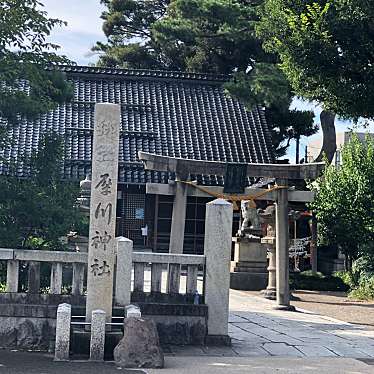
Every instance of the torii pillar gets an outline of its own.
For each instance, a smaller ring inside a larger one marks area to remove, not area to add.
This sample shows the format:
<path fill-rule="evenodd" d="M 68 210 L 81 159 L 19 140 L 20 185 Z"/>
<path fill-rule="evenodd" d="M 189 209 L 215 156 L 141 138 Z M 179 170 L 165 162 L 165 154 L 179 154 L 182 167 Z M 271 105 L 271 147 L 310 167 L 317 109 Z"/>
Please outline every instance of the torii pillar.
<path fill-rule="evenodd" d="M 289 233 L 288 210 L 288 179 L 277 179 L 277 185 L 287 187 L 277 191 L 276 204 L 276 295 L 277 307 L 280 309 L 288 309 L 292 308 L 290 305 L 289 278 Z"/>
<path fill-rule="evenodd" d="M 247 164 L 247 177 L 264 177 L 275 178 L 278 185 L 286 187 L 266 195 L 266 200 L 272 200 L 276 202 L 276 259 L 277 309 L 293 309 L 290 305 L 289 284 L 289 243 L 288 206 L 289 197 L 288 186 L 288 180 L 301 179 L 316 179 L 324 168 L 324 162 L 320 163 L 315 163 L 291 165 L 283 164 Z M 189 176 L 190 174 L 201 175 L 217 175 L 224 176 L 226 171 L 226 163 L 222 162 L 184 159 L 157 155 L 143 152 L 139 152 L 139 158 L 144 164 L 146 170 L 154 170 L 174 173 L 178 176 Z M 176 219 L 176 223 L 172 223 L 172 229 L 170 245 L 170 250 L 176 253 L 182 253 L 183 249 L 184 231 L 184 223 L 180 220 L 185 218 L 185 214 L 187 194 L 187 186 L 177 182 L 175 201 L 173 208 L 173 220 Z M 255 194 L 255 190 L 251 190 Z"/>
<path fill-rule="evenodd" d="M 187 192 L 188 188 L 186 184 L 178 183 L 180 181 L 187 180 L 188 175 L 176 174 L 176 181 L 175 194 L 173 204 L 172 217 L 170 239 L 169 248 L 169 252 L 177 254 L 183 254 L 184 237 L 185 229 L 185 222 L 187 202 Z"/>

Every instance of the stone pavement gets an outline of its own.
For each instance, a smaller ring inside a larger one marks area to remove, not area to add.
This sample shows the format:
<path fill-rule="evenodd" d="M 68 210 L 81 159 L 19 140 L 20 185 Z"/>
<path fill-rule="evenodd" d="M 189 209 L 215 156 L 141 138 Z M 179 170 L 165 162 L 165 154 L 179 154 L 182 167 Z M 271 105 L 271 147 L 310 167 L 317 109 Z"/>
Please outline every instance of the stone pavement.
<path fill-rule="evenodd" d="M 165 353 L 174 356 L 192 356 L 257 357 L 283 356 L 292 357 L 323 357 L 374 358 L 374 330 L 369 330 L 364 326 L 351 324 L 303 310 L 296 312 L 279 311 L 272 309 L 274 302 L 240 291 L 230 290 L 230 308 L 229 333 L 232 339 L 232 347 L 170 347 L 170 351 Z"/>
<path fill-rule="evenodd" d="M 340 321 L 332 318 L 301 310 L 296 312 L 279 311 L 272 309 L 274 302 L 254 296 L 249 296 L 245 292 L 237 291 L 231 291 L 230 305 L 231 315 L 229 331 L 233 341 L 233 349 L 239 356 L 264 356 L 262 355 L 301 357 L 337 357 L 374 358 L 374 332 L 361 325 L 355 325 Z"/>
<path fill-rule="evenodd" d="M 300 309 L 296 312 L 278 311 L 273 309 L 275 302 L 263 298 L 244 291 L 230 290 L 230 308 L 229 333 L 232 339 L 232 347 L 171 347 L 165 352 L 172 355 L 197 356 L 212 355 L 225 356 L 260 357 L 278 356 L 299 357 L 336 357 L 359 358 L 374 358 L 374 330 L 362 325 L 352 324 Z M 150 274 L 145 273 L 145 286 L 150 288 Z M 185 289 L 185 274 L 181 278 L 181 290 Z M 202 277 L 198 279 L 198 291 L 202 291 Z M 163 287 L 166 287 L 165 274 Z"/>

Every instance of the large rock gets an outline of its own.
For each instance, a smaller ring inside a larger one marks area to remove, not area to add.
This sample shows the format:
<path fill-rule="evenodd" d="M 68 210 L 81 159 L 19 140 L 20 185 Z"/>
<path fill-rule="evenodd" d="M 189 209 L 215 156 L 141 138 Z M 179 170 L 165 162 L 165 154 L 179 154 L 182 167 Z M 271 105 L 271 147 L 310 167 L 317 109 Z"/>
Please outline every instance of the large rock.
<path fill-rule="evenodd" d="M 126 368 L 163 368 L 164 364 L 164 356 L 160 344 L 157 329 L 154 321 L 140 318 L 130 317 L 132 318 L 125 318 L 124 325 L 124 336 L 114 350 L 114 358 L 116 363 L 120 366 Z"/>

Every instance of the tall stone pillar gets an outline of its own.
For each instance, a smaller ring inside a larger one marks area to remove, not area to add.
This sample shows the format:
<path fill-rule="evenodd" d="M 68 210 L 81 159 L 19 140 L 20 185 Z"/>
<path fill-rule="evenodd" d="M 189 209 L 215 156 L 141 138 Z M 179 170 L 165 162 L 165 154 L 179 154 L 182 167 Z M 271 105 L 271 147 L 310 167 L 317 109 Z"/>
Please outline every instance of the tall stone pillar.
<path fill-rule="evenodd" d="M 187 194 L 188 186 L 183 183 L 176 182 L 174 202 L 173 203 L 172 219 L 169 249 L 170 253 L 182 254 L 183 250 L 185 227 L 185 223 L 187 200 Z M 176 181 L 181 180 L 187 179 L 187 177 L 178 175 L 176 177 Z"/>
<path fill-rule="evenodd" d="M 224 338 L 228 339 L 229 296 L 230 280 L 230 268 L 231 252 L 232 232 L 233 208 L 232 204 L 222 199 L 217 199 L 205 205 L 206 207 L 204 251 L 206 258 L 205 300 L 208 307 L 208 336 Z"/>
<path fill-rule="evenodd" d="M 289 234 L 288 211 L 288 192 L 287 188 L 277 190 L 276 213 L 276 297 L 277 309 L 284 309 L 288 310 L 293 309 L 290 305 L 289 278 Z M 277 179 L 277 184 L 281 186 L 288 186 L 288 179 Z"/>
<path fill-rule="evenodd" d="M 92 183 L 90 205 L 90 223 L 88 251 L 86 321 L 90 323 L 93 310 L 101 310 L 105 312 L 107 322 L 111 322 L 112 313 L 113 283 L 116 243 L 115 235 L 117 193 L 118 163 L 120 121 L 120 106 L 115 104 L 96 104 L 92 157 Z"/>

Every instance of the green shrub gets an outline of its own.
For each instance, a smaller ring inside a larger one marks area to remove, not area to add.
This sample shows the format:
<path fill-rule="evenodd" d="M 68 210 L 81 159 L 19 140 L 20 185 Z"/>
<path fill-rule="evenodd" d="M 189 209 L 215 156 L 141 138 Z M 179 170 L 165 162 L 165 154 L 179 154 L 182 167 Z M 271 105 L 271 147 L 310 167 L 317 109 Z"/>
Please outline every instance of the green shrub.
<path fill-rule="evenodd" d="M 345 291 L 349 290 L 349 286 L 339 277 L 333 276 L 326 276 L 319 272 L 314 273 L 311 271 L 304 271 L 306 272 L 296 273 L 290 274 L 290 288 L 293 289 L 305 290 L 322 291 Z"/>
<path fill-rule="evenodd" d="M 341 279 L 350 289 L 352 289 L 358 286 L 359 280 L 358 274 L 351 271 L 339 271 L 334 273 L 334 276 Z"/>
<path fill-rule="evenodd" d="M 342 280 L 346 284 L 349 286 L 350 290 L 348 296 L 353 299 L 362 300 L 374 300 L 374 260 L 372 255 L 363 255 L 353 263 L 352 269 L 349 271 L 344 271 L 335 273 L 334 275 Z"/>
<path fill-rule="evenodd" d="M 363 277 L 360 280 L 360 282 L 358 287 L 351 290 L 349 294 L 349 297 L 353 299 L 360 300 L 368 300 L 366 301 L 374 300 L 374 276 L 373 276 L 369 278 Z"/>

